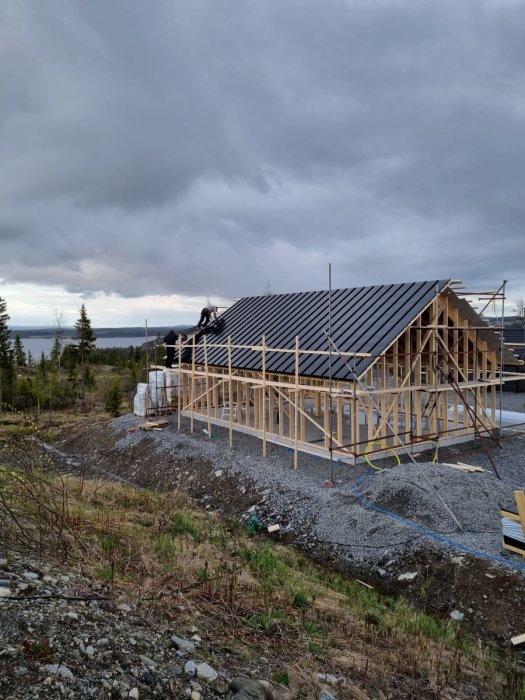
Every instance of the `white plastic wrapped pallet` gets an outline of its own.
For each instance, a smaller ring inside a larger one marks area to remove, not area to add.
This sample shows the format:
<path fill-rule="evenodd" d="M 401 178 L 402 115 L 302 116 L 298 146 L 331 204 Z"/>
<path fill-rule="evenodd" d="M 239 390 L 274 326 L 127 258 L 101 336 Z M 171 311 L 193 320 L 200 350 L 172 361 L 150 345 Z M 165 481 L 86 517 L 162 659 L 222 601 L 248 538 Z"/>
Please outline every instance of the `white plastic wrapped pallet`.
<path fill-rule="evenodd" d="M 177 396 L 178 389 L 179 383 L 179 375 L 171 370 L 164 370 L 164 378 L 166 389 L 166 398 L 169 407 L 172 402 Z"/>
<path fill-rule="evenodd" d="M 164 371 L 159 369 L 159 370 L 148 371 L 148 383 L 150 384 L 157 385 L 161 386 L 164 380 Z"/>
<path fill-rule="evenodd" d="M 144 383 L 139 383 L 137 386 L 137 390 L 136 394 L 134 398 L 134 414 L 141 417 L 146 417 L 146 398 L 148 391 L 148 384 Z"/>
<path fill-rule="evenodd" d="M 154 408 L 161 406 L 165 403 L 165 385 L 164 374 L 162 370 L 155 370 L 148 373 L 150 401 L 150 407 Z"/>

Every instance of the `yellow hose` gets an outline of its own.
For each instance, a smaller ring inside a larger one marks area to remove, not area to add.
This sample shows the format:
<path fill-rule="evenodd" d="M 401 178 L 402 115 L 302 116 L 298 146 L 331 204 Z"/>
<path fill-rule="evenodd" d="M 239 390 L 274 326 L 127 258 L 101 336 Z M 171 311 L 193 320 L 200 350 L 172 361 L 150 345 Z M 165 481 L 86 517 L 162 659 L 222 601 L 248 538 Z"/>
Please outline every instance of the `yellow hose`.
<path fill-rule="evenodd" d="M 381 440 L 377 441 L 372 441 L 368 443 L 364 455 L 366 463 L 372 468 L 378 471 L 382 471 L 383 469 L 373 464 L 370 460 L 368 456 L 368 452 L 371 447 L 378 445 L 383 448 L 387 449 L 393 454 L 397 461 L 398 466 L 401 462 L 399 457 L 397 453 L 393 448 L 389 448 L 385 440 Z"/>

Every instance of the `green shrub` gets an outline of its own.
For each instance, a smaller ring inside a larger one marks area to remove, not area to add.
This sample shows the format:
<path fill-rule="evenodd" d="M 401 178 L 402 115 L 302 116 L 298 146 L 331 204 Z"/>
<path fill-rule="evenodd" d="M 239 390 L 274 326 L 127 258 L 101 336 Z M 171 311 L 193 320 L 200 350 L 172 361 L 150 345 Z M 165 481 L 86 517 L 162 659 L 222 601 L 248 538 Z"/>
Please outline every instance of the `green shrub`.
<path fill-rule="evenodd" d="M 112 381 L 108 390 L 105 402 L 105 410 L 114 416 L 118 416 L 123 395 L 120 379 L 119 377 L 115 377 Z"/>

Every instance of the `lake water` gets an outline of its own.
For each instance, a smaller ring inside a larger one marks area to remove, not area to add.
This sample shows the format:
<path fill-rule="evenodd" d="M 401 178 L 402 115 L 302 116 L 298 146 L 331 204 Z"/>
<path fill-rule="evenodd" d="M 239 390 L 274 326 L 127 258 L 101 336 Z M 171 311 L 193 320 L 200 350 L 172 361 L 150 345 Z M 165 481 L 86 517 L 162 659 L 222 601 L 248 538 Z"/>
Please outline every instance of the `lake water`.
<path fill-rule="evenodd" d="M 22 342 L 26 355 L 29 350 L 36 361 L 40 358 L 42 351 L 49 358 L 53 343 L 54 338 L 22 338 Z M 101 349 L 113 347 L 118 347 L 141 346 L 145 341 L 145 336 L 139 337 L 127 337 L 101 338 L 97 339 L 95 344 L 97 348 Z M 72 338 L 65 338 L 64 344 L 70 342 Z M 153 335 L 149 340 L 154 340 Z"/>

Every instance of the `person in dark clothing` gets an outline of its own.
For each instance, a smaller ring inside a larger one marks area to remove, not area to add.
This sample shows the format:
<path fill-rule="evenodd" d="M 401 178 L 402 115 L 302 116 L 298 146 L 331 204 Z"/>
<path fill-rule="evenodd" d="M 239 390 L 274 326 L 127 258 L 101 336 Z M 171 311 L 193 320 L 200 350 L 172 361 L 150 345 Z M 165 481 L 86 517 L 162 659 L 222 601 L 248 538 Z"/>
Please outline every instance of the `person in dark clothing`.
<path fill-rule="evenodd" d="M 192 360 L 192 348 L 190 347 L 185 347 L 181 352 L 181 363 L 190 363 Z M 187 340 L 187 335 L 183 334 L 181 336 L 181 343 L 184 344 Z"/>
<path fill-rule="evenodd" d="M 175 354 L 176 350 L 175 346 L 177 342 L 178 336 L 173 329 L 164 337 L 164 342 L 166 346 L 166 368 L 171 368 L 173 362 L 175 358 Z"/>
<path fill-rule="evenodd" d="M 217 306 L 210 304 L 202 309 L 200 319 L 198 323 L 197 328 L 206 327 L 210 321 L 212 314 L 215 321 L 217 318 L 217 313 L 218 309 Z"/>

